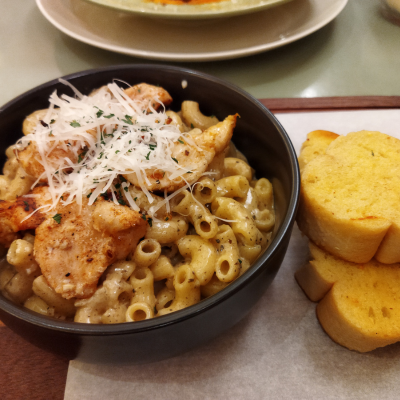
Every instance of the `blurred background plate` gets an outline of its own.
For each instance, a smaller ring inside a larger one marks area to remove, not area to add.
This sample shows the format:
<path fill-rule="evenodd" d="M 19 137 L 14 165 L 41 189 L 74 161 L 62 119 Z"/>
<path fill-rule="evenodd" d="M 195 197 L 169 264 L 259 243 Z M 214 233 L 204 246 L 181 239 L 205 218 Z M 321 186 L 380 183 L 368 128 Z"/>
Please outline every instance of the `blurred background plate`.
<path fill-rule="evenodd" d="M 345 7 L 348 0 L 294 0 L 278 7 L 247 15 L 215 20 L 179 21 L 145 18 L 131 14 L 116 11 L 81 0 L 36 0 L 37 5 L 46 19 L 65 34 L 85 43 L 104 49 L 128 55 L 150 59 L 177 61 L 208 61 L 237 58 L 259 53 L 285 45 L 309 35 L 332 21 Z"/>
<path fill-rule="evenodd" d="M 197 19 L 220 18 L 252 13 L 272 7 L 277 6 L 292 0 L 192 0 L 85 0 L 92 3 L 114 9 L 119 11 L 148 16 L 175 19 Z M 203 4 L 189 4 L 190 2 L 197 3 L 205 2 Z M 174 4 L 164 4 L 166 3 L 176 3 Z"/>

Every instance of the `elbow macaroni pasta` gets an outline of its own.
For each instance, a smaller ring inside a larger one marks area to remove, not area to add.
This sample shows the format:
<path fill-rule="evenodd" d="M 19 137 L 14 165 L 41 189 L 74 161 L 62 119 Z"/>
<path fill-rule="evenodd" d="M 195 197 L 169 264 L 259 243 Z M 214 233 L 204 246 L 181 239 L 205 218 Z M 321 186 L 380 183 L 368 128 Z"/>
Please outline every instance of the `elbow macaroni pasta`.
<path fill-rule="evenodd" d="M 180 190 L 166 206 L 163 195 L 154 196 L 151 204 L 146 194 L 132 184 L 129 188 L 129 194 L 143 213 L 148 213 L 150 208 L 164 201 L 136 248 L 132 250 L 127 259 L 116 262 L 108 267 L 100 280 L 96 291 L 90 298 L 66 300 L 52 289 L 41 272 L 34 256 L 35 236 L 29 233 L 13 241 L 8 250 L 6 259 L 0 260 L 0 290 L 6 297 L 31 310 L 47 316 L 83 323 L 107 324 L 139 321 L 168 314 L 197 303 L 202 299 L 212 295 L 223 289 L 247 270 L 269 243 L 275 222 L 273 190 L 271 183 L 265 178 L 255 179 L 254 172 L 242 154 L 232 144 L 214 157 L 207 171 L 190 189 Z M 0 181 L 0 200 L 10 200 L 28 193 L 33 181 L 19 165 L 12 146 L 7 149 L 7 160 Z M 193 136 L 218 122 L 217 118 L 205 116 L 200 112 L 198 102 L 183 102 L 180 113 L 166 111 L 171 123 L 176 125 L 182 133 L 190 131 Z M 24 120 L 23 133 L 28 135 L 48 110 L 40 110 Z M 106 217 L 98 223 L 113 224 Z M 227 157 L 228 152 L 234 157 Z"/>

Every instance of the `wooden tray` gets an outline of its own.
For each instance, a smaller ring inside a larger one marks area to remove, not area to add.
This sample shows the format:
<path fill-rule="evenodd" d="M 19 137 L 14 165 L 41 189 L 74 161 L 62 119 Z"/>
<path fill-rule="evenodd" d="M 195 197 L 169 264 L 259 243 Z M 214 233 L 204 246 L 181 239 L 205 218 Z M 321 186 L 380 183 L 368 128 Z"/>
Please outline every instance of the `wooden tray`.
<path fill-rule="evenodd" d="M 63 400 L 69 360 L 58 357 L 37 348 L 19 337 L 0 322 L 0 352 L 1 356 L 0 371 L 0 399 L 5 400 L 29 398 L 31 400 L 43 400 L 48 399 Z M 377 109 L 387 109 L 400 108 L 400 96 L 364 96 L 360 97 L 337 97 L 315 98 L 295 98 L 263 99 L 259 100 L 274 113 L 291 112 L 329 111 L 340 110 Z"/>

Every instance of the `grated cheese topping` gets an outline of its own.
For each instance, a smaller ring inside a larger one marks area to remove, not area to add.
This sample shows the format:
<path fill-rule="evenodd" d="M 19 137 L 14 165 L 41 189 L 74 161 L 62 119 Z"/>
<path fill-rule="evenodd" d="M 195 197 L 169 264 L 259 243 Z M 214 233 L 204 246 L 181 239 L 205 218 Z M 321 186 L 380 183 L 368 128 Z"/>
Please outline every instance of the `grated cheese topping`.
<path fill-rule="evenodd" d="M 82 207 L 82 196 L 89 197 L 89 205 L 93 204 L 98 196 L 110 190 L 114 203 L 124 204 L 123 197 L 135 211 L 140 211 L 128 191 L 130 184 L 122 175 L 134 172 L 141 188 L 152 204 L 154 198 L 144 185 L 147 181 L 146 169 L 159 169 L 174 177 L 184 176 L 188 169 L 182 168 L 172 157 L 172 151 L 175 144 L 181 137 L 186 137 L 177 126 L 173 125 L 165 112 L 165 107 L 157 97 L 145 101 L 133 100 L 114 82 L 98 90 L 90 96 L 83 95 L 67 81 L 59 80 L 73 88 L 76 98 L 63 94 L 59 97 L 55 91 L 50 96 L 50 106 L 44 119 L 38 122 L 34 132 L 20 139 L 17 145 L 20 150 L 32 143 L 36 145 L 39 156 L 38 161 L 44 166 L 44 172 L 34 185 L 46 178 L 52 198 L 52 209 L 59 202 L 66 205 L 75 201 Z M 152 104 L 161 104 L 161 111 L 156 111 Z"/>

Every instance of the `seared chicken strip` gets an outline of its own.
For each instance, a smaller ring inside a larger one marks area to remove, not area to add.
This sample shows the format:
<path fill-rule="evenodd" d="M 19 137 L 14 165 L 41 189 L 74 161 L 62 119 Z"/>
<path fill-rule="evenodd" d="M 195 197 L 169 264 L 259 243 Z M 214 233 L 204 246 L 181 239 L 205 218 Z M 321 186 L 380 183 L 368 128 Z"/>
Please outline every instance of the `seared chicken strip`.
<path fill-rule="evenodd" d="M 141 83 L 124 90 L 125 93 L 133 100 L 137 100 L 143 103 L 143 107 L 147 107 L 149 100 L 153 100 L 154 98 L 158 98 L 165 106 L 169 105 L 173 100 L 169 93 L 164 89 L 162 87 L 150 85 L 145 83 Z M 158 110 L 161 105 L 157 102 L 152 102 L 151 106 L 155 109 Z"/>
<path fill-rule="evenodd" d="M 8 248 L 13 240 L 20 238 L 19 231 L 32 230 L 37 228 L 45 219 L 45 215 L 39 210 L 29 217 L 37 208 L 49 203 L 47 187 L 38 187 L 33 190 L 31 194 L 34 194 L 38 197 L 25 197 L 23 196 L 11 201 L 6 201 L 0 200 L 0 243 Z"/>
<path fill-rule="evenodd" d="M 237 115 L 230 115 L 224 120 L 202 132 L 197 129 L 189 133 L 188 140 L 183 139 L 175 143 L 172 153 L 172 157 L 176 160 L 177 165 L 191 171 L 184 174 L 184 179 L 180 178 L 172 180 L 169 178 L 169 174 L 159 169 L 146 169 L 146 175 L 150 183 L 145 182 L 146 188 L 150 191 L 158 191 L 165 190 L 170 193 L 184 186 L 187 182 L 191 184 L 197 181 L 207 169 L 216 156 L 223 152 L 229 144 L 236 124 Z M 124 175 L 131 183 L 140 188 L 136 173 Z"/>
<path fill-rule="evenodd" d="M 112 203 L 99 198 L 94 205 L 88 206 L 86 197 L 80 213 L 79 206 L 75 203 L 64 206 L 59 203 L 56 208 L 49 211 L 45 208 L 38 210 L 32 214 L 38 207 L 52 203 L 47 187 L 38 187 L 31 192 L 37 197 L 21 197 L 14 201 L 0 201 L 0 243 L 8 247 L 12 241 L 20 237 L 19 232 L 35 228 L 34 256 L 40 267 L 43 274 L 53 289 L 67 299 L 72 297 L 83 298 L 90 297 L 96 289 L 98 280 L 104 271 L 109 265 L 118 260 L 124 260 L 135 248 L 140 238 L 145 236 L 147 223 L 138 212 L 132 210 L 128 207 Z"/>
<path fill-rule="evenodd" d="M 34 256 L 51 287 L 65 298 L 88 298 L 95 292 L 99 278 L 108 266 L 118 260 L 124 260 L 135 248 L 138 242 L 145 234 L 147 223 L 138 212 L 134 211 L 127 207 L 102 200 L 98 200 L 93 206 L 85 204 L 79 213 L 79 206 L 75 203 L 65 206 L 58 206 L 56 215 L 50 216 L 37 228 L 34 247 Z"/>

